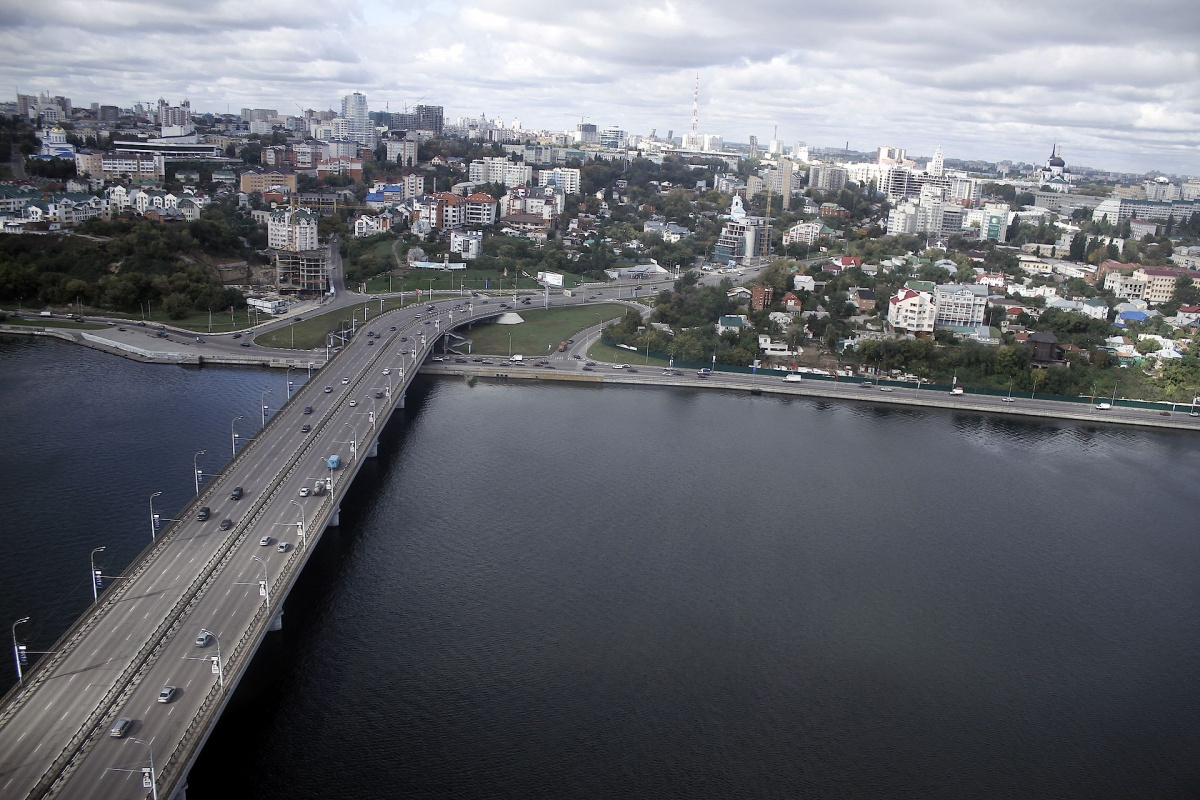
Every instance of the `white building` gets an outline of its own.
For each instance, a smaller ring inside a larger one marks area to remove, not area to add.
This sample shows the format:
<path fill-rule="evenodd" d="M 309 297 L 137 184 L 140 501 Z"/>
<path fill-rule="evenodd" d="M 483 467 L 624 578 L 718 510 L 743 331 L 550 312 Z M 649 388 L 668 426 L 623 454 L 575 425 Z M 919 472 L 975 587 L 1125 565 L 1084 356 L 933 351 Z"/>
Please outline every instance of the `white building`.
<path fill-rule="evenodd" d="M 356 142 L 374 148 L 375 140 L 375 130 L 369 119 L 367 99 L 365 95 L 359 92 L 355 92 L 342 97 L 342 117 L 346 122 L 346 136 Z"/>
<path fill-rule="evenodd" d="M 976 284 L 945 284 L 935 286 L 934 293 L 935 314 L 934 327 L 978 327 L 984 324 L 988 299 L 988 287 Z"/>
<path fill-rule="evenodd" d="M 451 253 L 459 253 L 464 260 L 472 260 L 476 258 L 482 253 L 483 235 L 482 231 L 467 231 L 455 230 L 451 232 L 449 248 Z"/>
<path fill-rule="evenodd" d="M 566 194 L 579 194 L 581 190 L 581 170 L 576 168 L 569 168 L 557 167 L 550 170 L 539 170 L 537 176 L 537 186 L 544 186 L 552 183 Z"/>
<path fill-rule="evenodd" d="M 532 181 L 533 171 L 531 166 L 521 163 L 516 163 L 502 157 L 486 157 L 471 162 L 469 166 L 469 181 L 473 183 L 500 183 L 510 187 L 526 185 Z"/>
<path fill-rule="evenodd" d="M 268 247 L 278 250 L 305 251 L 316 250 L 318 246 L 318 219 L 315 213 L 307 209 L 298 209 L 294 211 L 288 208 L 277 208 L 271 214 L 268 221 Z"/>
<path fill-rule="evenodd" d="M 888 312 L 888 323 L 894 330 L 912 333 L 930 333 L 934 330 L 936 318 L 936 305 L 931 284 L 917 281 L 910 281 L 889 299 Z"/>

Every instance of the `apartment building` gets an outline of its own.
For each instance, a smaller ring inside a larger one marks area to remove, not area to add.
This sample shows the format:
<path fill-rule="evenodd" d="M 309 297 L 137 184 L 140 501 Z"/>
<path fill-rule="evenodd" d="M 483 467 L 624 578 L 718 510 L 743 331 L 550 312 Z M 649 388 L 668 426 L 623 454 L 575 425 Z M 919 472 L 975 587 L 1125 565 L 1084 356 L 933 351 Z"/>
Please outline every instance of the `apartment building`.
<path fill-rule="evenodd" d="M 976 284 L 945 284 L 935 286 L 934 291 L 935 318 L 934 323 L 935 328 L 978 327 L 984 324 L 988 300 L 988 287 Z"/>
<path fill-rule="evenodd" d="M 502 157 L 487 157 L 470 162 L 469 167 L 469 181 L 473 183 L 500 183 L 506 186 L 519 186 L 531 183 L 533 178 L 533 171 L 531 166 L 525 164 L 512 162 Z"/>

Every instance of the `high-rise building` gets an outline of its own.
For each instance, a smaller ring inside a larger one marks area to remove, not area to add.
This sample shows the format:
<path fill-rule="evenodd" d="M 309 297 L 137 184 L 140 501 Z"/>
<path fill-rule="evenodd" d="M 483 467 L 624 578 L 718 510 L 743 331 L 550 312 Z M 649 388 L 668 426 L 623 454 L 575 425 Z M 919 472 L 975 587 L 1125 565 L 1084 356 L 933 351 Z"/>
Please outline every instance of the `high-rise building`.
<path fill-rule="evenodd" d="M 928 165 L 926 170 L 929 175 L 940 176 L 944 174 L 944 162 L 942 150 L 940 144 L 936 149 L 934 154 Z"/>
<path fill-rule="evenodd" d="M 845 187 L 848 179 L 848 171 L 844 168 L 828 165 L 814 165 L 810 168 L 809 179 L 809 185 L 812 189 L 823 192 L 835 192 Z"/>
<path fill-rule="evenodd" d="M 628 136 L 627 132 L 615 127 L 608 127 L 599 132 L 599 142 L 602 147 L 617 149 L 625 147 L 627 142 Z"/>
<path fill-rule="evenodd" d="M 417 105 L 414 109 L 417 124 L 415 129 L 425 131 L 430 131 L 439 136 L 443 133 L 443 106 L 421 105 Z"/>
<path fill-rule="evenodd" d="M 574 141 L 582 144 L 595 143 L 599 143 L 599 135 L 597 126 L 593 124 L 580 122 L 575 125 L 575 132 Z"/>
<path fill-rule="evenodd" d="M 359 143 L 370 147 L 374 147 L 375 132 L 368 115 L 367 96 L 359 92 L 354 92 L 343 97 L 341 117 L 346 120 L 348 137 Z"/>

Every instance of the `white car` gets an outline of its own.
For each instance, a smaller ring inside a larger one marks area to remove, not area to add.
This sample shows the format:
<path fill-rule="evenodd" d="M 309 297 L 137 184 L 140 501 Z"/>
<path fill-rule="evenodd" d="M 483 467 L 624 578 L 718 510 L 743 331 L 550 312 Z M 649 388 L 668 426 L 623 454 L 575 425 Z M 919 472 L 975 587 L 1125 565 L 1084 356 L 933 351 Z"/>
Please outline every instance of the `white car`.
<path fill-rule="evenodd" d="M 348 385 L 350 381 L 350 377 L 343 377 L 342 381 L 342 385 Z"/>
<path fill-rule="evenodd" d="M 1108 410 L 1112 408 L 1111 403 L 1106 402 L 1102 402 L 1096 405 L 1097 410 Z"/>
<path fill-rule="evenodd" d="M 391 374 L 391 370 L 390 368 L 386 368 L 382 370 L 382 374 L 386 376 Z"/>
<path fill-rule="evenodd" d="M 351 399 L 349 402 L 349 406 L 352 407 L 356 407 L 357 403 L 356 399 Z"/>
<path fill-rule="evenodd" d="M 310 494 L 310 489 L 307 487 L 302 487 L 299 491 L 300 497 L 308 497 Z"/>
<path fill-rule="evenodd" d="M 444 361 L 444 357 L 440 356 L 432 356 L 430 361 L 436 362 L 440 362 Z"/>

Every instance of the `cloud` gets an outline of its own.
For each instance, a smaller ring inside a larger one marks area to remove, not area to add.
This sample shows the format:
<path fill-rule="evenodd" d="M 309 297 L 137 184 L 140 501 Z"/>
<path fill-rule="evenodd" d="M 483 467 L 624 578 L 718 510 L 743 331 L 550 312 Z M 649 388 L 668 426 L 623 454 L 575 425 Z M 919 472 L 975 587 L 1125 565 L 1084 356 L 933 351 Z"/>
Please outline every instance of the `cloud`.
<path fill-rule="evenodd" d="M 617 0 L 598 6 L 535 0 L 409 0 L 368 0 L 335 4 L 306 0 L 207 3 L 190 7 L 156 0 L 45 0 L 0 8 L 0 76 L 26 93 L 45 89 L 86 104 L 189 98 L 196 109 L 334 107 L 348 90 L 365 91 L 373 108 L 423 102 L 444 105 L 448 119 L 486 113 L 537 127 L 567 129 L 581 118 L 642 133 L 688 129 L 695 76 L 700 75 L 700 128 L 734 141 L 769 138 L 776 127 L 783 140 L 868 149 L 887 142 L 927 155 L 940 143 L 948 157 L 1041 161 L 1056 140 L 1072 160 L 1112 169 L 1200 173 L 1200 154 L 1193 137 L 1200 110 L 1200 5 L 1186 0 L 1147 0 L 1134 6 L 1113 0 L 1062 0 L 1052 5 L 1017 2 L 937 0 L 905 5 L 883 0 L 759 0 L 749 5 L 708 0 Z"/>

